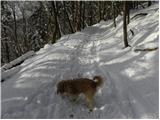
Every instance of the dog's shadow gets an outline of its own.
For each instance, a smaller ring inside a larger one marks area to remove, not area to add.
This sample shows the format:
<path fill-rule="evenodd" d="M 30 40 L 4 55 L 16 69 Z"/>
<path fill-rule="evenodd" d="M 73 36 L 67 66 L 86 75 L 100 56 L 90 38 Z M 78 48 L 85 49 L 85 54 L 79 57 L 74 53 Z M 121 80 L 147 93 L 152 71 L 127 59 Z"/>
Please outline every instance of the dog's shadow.
<path fill-rule="evenodd" d="M 87 104 L 85 96 L 82 94 L 76 99 L 78 100 L 73 101 L 73 100 L 66 96 L 63 96 L 62 98 L 66 103 L 67 104 L 74 109 L 75 107 L 75 109 L 78 108 L 83 111 L 88 111 L 89 109 L 88 108 L 88 104 Z M 103 109 L 106 104 L 106 102 L 102 96 L 100 95 L 95 95 L 94 100 L 93 98 L 93 103 L 94 109 Z"/>
<path fill-rule="evenodd" d="M 87 107 L 87 105 L 85 97 L 83 94 L 80 94 L 78 98 L 77 96 L 77 99 L 73 100 L 73 99 L 67 96 L 62 96 L 62 100 L 63 98 L 66 102 L 67 103 L 73 107 L 82 107 L 80 106 L 88 108 Z"/>

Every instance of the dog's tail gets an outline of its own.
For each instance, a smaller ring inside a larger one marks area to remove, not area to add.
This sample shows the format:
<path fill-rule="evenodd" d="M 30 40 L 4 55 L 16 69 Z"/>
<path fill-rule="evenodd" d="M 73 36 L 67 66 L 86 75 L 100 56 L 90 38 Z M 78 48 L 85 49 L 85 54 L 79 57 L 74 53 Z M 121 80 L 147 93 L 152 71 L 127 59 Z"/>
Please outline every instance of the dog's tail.
<path fill-rule="evenodd" d="M 96 76 L 92 79 L 95 80 L 96 86 L 101 86 L 103 84 L 103 80 L 101 76 Z"/>

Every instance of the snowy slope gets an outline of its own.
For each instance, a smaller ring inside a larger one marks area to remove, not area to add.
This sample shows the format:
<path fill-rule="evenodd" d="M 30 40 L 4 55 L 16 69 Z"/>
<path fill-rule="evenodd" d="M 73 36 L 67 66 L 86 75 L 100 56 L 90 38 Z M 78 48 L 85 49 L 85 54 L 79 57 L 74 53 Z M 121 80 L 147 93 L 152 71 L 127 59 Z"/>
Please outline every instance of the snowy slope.
<path fill-rule="evenodd" d="M 148 8 L 136 12 L 132 11 L 132 16 L 140 12 L 147 12 L 149 15 L 136 18 L 132 20 L 128 27 L 129 43 L 132 47 L 130 48 L 123 49 L 123 34 L 122 26 L 123 24 L 121 16 L 117 17 L 117 27 L 113 28 L 113 21 L 101 22 L 85 29 L 83 31 L 64 36 L 54 45 L 47 44 L 30 58 L 24 61 L 15 71 L 13 75 L 6 79 L 6 80 L 2 85 L 2 118 L 91 118 L 105 118 L 103 119 L 112 118 L 158 118 L 159 111 L 158 106 L 159 102 L 158 98 L 159 94 L 158 73 L 158 50 L 152 51 L 143 51 L 135 52 L 134 49 L 139 48 L 153 48 L 158 46 L 159 32 L 158 27 L 159 23 L 158 19 L 159 15 L 158 3 Z M 77 103 L 71 103 L 68 99 L 62 98 L 56 94 L 56 86 L 57 82 L 63 79 L 69 79 L 81 77 L 86 77 L 91 78 L 95 75 L 101 75 L 104 80 L 104 85 L 97 93 L 94 100 L 94 108 L 93 112 L 89 112 L 83 97 L 82 95 Z M 129 30 L 129 28 L 133 30 L 135 34 L 133 37 Z"/>

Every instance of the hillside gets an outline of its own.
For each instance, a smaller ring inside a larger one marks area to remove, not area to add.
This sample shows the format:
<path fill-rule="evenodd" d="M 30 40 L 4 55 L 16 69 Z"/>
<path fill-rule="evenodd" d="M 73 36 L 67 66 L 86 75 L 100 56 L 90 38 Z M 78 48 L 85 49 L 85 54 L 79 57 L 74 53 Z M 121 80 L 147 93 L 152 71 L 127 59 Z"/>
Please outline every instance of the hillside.
<path fill-rule="evenodd" d="M 131 20 L 128 26 L 128 42 L 132 46 L 124 49 L 123 40 L 123 25 L 122 16 L 118 16 L 116 20 L 117 25 L 116 29 L 113 25 L 113 21 L 103 21 L 74 34 L 67 35 L 60 38 L 56 44 L 47 44 L 32 56 L 26 60 L 20 65 L 14 68 L 14 74 L 6 79 L 1 85 L 2 89 L 2 111 L 1 115 L 3 119 L 10 118 L 51 118 L 49 119 L 58 118 L 71 118 L 80 119 L 86 118 L 90 119 L 94 118 L 98 119 L 117 118 L 159 118 L 159 76 L 158 78 L 159 70 L 159 50 L 147 51 L 134 51 L 137 49 L 145 49 L 158 47 L 159 33 L 159 7 L 157 2 L 156 4 L 144 9 L 132 11 L 131 17 L 139 13 L 149 13 L 145 16 L 137 16 Z M 94 100 L 94 108 L 93 112 L 89 112 L 83 97 L 82 95 L 77 103 L 71 103 L 67 98 L 62 98 L 56 94 L 56 84 L 61 80 L 83 77 L 92 78 L 96 75 L 101 75 L 104 80 L 104 84 L 102 88 L 98 90 Z M 134 32 L 134 37 L 130 31 L 131 28 Z"/>

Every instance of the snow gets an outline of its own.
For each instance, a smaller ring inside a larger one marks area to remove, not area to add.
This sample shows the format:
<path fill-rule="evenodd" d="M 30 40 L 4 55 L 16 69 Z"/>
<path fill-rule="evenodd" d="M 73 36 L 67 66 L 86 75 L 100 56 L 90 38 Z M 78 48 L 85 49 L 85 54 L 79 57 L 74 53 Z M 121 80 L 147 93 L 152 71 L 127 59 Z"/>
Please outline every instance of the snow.
<path fill-rule="evenodd" d="M 134 30 L 135 36 L 129 35 L 129 44 L 133 47 L 123 48 L 123 42 L 122 17 L 118 15 L 117 22 L 117 27 L 113 28 L 113 21 L 103 21 L 74 34 L 64 36 L 56 43 L 52 45 L 48 43 L 31 57 L 27 59 L 20 65 L 15 68 L 10 69 L 9 71 L 13 71 L 6 77 L 6 81 L 2 83 L 2 119 L 13 118 L 33 118 L 37 119 L 44 118 L 48 118 L 52 119 L 61 118 L 91 119 L 94 118 L 98 119 L 127 118 L 159 118 L 159 111 L 158 107 L 159 103 L 159 80 L 158 75 L 159 57 L 158 59 L 159 50 L 142 52 L 143 51 L 134 52 L 134 49 L 139 48 L 150 48 L 158 46 L 159 32 L 158 28 L 159 24 L 158 18 L 159 16 L 158 4 L 157 3 L 148 8 L 140 10 L 142 12 L 147 12 L 148 15 L 133 19 L 127 28 Z M 56 94 L 56 85 L 60 80 L 84 77 L 92 78 L 96 75 L 101 75 L 104 80 L 104 84 L 102 88 L 97 91 L 94 100 L 94 108 L 93 112 L 89 112 L 84 99 L 84 95 L 80 96 L 79 100 L 75 103 L 70 102 L 66 97 L 62 97 Z M 133 16 L 140 11 L 131 12 Z"/>
<path fill-rule="evenodd" d="M 5 66 L 2 66 L 1 70 L 2 72 L 13 67 L 13 66 L 18 64 L 22 62 L 26 59 L 34 55 L 34 51 L 30 51 L 28 52 L 14 60 L 9 63 L 4 65 Z"/>
<path fill-rule="evenodd" d="M 9 77 L 13 75 L 18 72 L 21 68 L 21 66 L 16 66 L 18 67 L 14 67 L 8 70 L 4 71 L 2 71 L 1 76 L 1 80 L 4 80 Z"/>

